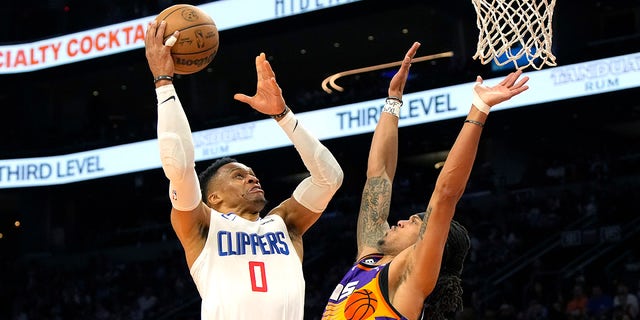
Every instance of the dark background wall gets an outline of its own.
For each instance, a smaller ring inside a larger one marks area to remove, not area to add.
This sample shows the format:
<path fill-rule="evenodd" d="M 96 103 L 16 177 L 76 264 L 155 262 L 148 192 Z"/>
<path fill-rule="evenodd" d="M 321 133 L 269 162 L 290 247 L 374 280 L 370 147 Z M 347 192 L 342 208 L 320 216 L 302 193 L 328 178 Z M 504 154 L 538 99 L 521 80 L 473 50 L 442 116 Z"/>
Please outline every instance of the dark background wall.
<path fill-rule="evenodd" d="M 640 106 L 637 102 L 638 88 L 491 113 L 470 183 L 457 214 L 475 239 L 465 272 L 465 311 L 457 316 L 480 319 L 511 318 L 509 309 L 524 316 L 538 305 L 571 319 L 564 311 L 576 284 L 591 295 L 591 286 L 600 284 L 613 296 L 621 282 L 637 293 L 637 228 L 639 169 Z M 199 303 L 168 220 L 167 182 L 161 169 L 65 185 L 1 190 L 0 238 L 0 318 L 19 319 L 22 313 L 30 319 L 144 318 L 153 319 L 197 319 Z M 235 92 L 255 92 L 254 56 L 263 50 L 268 55 L 289 104 L 299 112 L 385 97 L 389 79 L 384 70 L 345 80 L 345 92 L 328 95 L 319 85 L 326 76 L 340 71 L 399 60 L 413 41 L 421 41 L 420 55 L 453 50 L 454 58 L 413 65 L 405 93 L 472 81 L 478 73 L 488 78 L 504 75 L 472 59 L 477 39 L 475 15 L 471 1 L 363 1 L 334 8 L 221 32 L 220 51 L 207 70 L 175 80 L 194 131 L 265 118 L 231 98 Z M 153 87 L 142 49 L 36 72 L 0 76 L 0 103 L 3 107 L 0 147 L 0 159 L 58 155 L 155 138 L 156 113 Z M 307 319 L 317 319 L 333 285 L 352 262 L 355 251 L 355 219 L 364 178 L 370 134 L 324 141 L 344 167 L 346 181 L 320 222 L 306 235 Z M 640 2 L 630 0 L 588 1 L 562 1 L 557 2 L 554 15 L 554 50 L 559 66 L 635 52 L 640 50 Z M 156 14 L 172 1 L 39 1 L 2 2 L 3 13 L 0 41 L 7 44 L 31 41 Z M 434 167 L 437 152 L 449 150 L 463 119 L 454 119 L 400 129 L 400 159 L 390 223 L 424 208 L 438 172 Z M 253 166 L 273 204 L 290 195 L 303 168 L 292 147 L 238 156 L 239 160 Z M 142 296 L 148 287 L 159 301 L 142 316 L 137 300 Z M 535 289 L 537 283 L 544 288 L 546 298 L 541 302 Z M 197 169 L 204 169 L 210 162 L 197 163 Z M 21 220 L 20 228 L 12 227 L 15 220 Z"/>

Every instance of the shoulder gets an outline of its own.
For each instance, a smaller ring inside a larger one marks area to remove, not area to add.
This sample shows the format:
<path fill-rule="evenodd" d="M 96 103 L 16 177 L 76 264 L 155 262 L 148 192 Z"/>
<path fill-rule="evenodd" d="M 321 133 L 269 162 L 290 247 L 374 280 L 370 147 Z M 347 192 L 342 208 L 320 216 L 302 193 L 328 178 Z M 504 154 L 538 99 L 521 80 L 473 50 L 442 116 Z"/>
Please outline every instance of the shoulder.
<path fill-rule="evenodd" d="M 211 216 L 212 209 L 205 204 L 201 202 L 197 207 L 192 210 L 188 211 L 183 211 L 173 208 L 172 207 L 171 214 L 171 221 L 173 225 L 178 224 L 184 227 L 190 225 L 209 225 Z"/>
<path fill-rule="evenodd" d="M 291 197 L 283 201 L 269 212 L 267 216 L 276 215 L 282 218 L 292 238 L 299 238 L 317 221 L 321 214 L 321 213 L 314 212 L 305 207 L 292 197 Z"/>

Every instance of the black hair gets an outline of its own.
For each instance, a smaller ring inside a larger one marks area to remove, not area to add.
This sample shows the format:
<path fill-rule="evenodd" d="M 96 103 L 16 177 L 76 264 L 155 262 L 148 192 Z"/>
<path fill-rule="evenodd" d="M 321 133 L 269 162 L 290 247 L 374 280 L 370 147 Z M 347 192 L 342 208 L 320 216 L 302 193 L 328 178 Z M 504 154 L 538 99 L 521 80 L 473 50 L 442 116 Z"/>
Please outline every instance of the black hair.
<path fill-rule="evenodd" d="M 209 190 L 209 183 L 217 173 L 220 168 L 228 163 L 239 162 L 235 159 L 230 157 L 223 157 L 215 161 L 208 167 L 198 175 L 202 196 L 202 201 L 206 203 L 206 200 L 208 196 Z"/>
<path fill-rule="evenodd" d="M 457 311 L 461 311 L 463 307 L 462 292 L 463 294 L 461 277 L 464 261 L 470 247 L 470 240 L 466 228 L 456 221 L 452 220 L 442 259 L 442 262 L 438 279 L 435 288 L 425 301 L 422 314 L 421 319 L 436 320 L 443 320 L 448 318 Z"/>

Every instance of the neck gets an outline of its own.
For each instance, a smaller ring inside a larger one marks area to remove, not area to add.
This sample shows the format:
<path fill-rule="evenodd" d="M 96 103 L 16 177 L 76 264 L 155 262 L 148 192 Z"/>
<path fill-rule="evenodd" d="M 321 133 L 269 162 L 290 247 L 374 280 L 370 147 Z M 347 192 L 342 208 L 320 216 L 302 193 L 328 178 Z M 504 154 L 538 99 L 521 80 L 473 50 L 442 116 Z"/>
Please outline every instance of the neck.
<path fill-rule="evenodd" d="M 377 265 L 381 265 L 386 264 L 392 261 L 395 257 L 395 255 L 392 255 L 386 254 L 378 261 Z"/>
<path fill-rule="evenodd" d="M 257 221 L 260 217 L 259 212 L 255 212 L 251 213 L 237 213 L 235 214 L 241 217 L 250 221 Z"/>
<path fill-rule="evenodd" d="M 259 211 L 251 210 L 247 210 L 247 208 L 237 207 L 221 206 L 217 206 L 219 207 L 213 207 L 213 209 L 221 213 L 233 213 L 245 219 L 252 221 L 256 221 L 260 217 L 260 213 Z"/>

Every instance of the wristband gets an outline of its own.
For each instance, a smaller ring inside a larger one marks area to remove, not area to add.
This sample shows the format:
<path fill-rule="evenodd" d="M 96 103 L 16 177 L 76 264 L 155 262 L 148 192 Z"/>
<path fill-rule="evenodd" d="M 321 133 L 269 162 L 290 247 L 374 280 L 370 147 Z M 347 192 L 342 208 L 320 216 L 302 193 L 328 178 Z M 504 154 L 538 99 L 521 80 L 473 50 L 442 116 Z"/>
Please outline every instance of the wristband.
<path fill-rule="evenodd" d="M 484 127 L 484 123 L 483 123 L 479 121 L 468 119 L 467 119 L 463 121 L 465 122 L 463 123 L 469 123 L 477 125 L 481 127 Z"/>
<path fill-rule="evenodd" d="M 284 117 L 285 116 L 289 113 L 290 109 L 288 106 L 285 106 L 285 108 L 283 112 L 279 114 L 273 115 L 268 115 L 272 118 L 277 120 Z"/>
<path fill-rule="evenodd" d="M 476 90 L 473 90 L 473 99 L 472 104 L 480 111 L 486 114 L 488 114 L 490 110 L 490 106 L 483 101 L 478 94 Z M 475 86 L 480 85 L 478 82 Z"/>
<path fill-rule="evenodd" d="M 154 78 L 154 84 L 158 82 L 159 81 L 164 80 L 173 81 L 173 77 L 168 75 L 159 75 L 158 77 Z"/>
<path fill-rule="evenodd" d="M 389 97 L 385 100 L 385 104 L 383 108 L 382 107 L 382 112 L 386 112 L 391 114 L 399 118 L 400 114 L 400 107 L 402 106 L 403 102 L 399 98 L 395 97 Z"/>
<path fill-rule="evenodd" d="M 403 104 L 403 102 L 401 98 L 393 96 L 390 96 L 386 98 L 385 101 L 386 103 L 389 100 L 393 100 L 399 102 L 401 107 Z"/>

